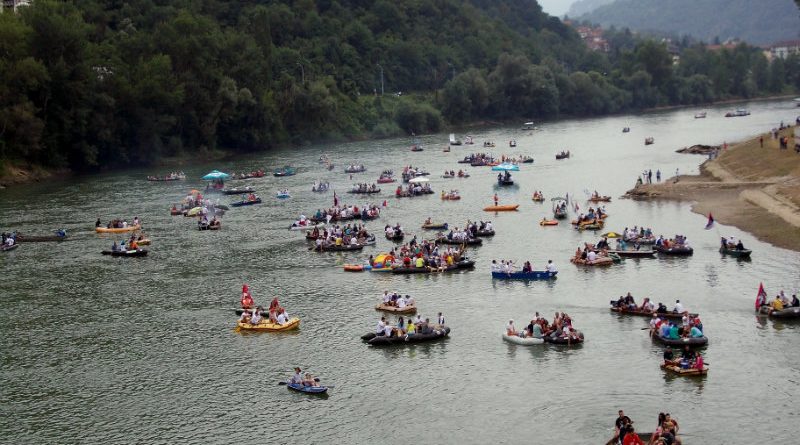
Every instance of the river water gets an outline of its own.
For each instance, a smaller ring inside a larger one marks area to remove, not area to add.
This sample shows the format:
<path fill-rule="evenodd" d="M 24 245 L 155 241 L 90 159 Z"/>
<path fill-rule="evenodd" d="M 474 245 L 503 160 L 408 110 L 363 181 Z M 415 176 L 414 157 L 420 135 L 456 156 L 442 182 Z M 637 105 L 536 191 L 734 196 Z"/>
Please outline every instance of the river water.
<path fill-rule="evenodd" d="M 0 307 L 0 443 L 231 443 L 235 441 L 290 443 L 450 443 L 509 442 L 606 443 L 618 409 L 624 409 L 642 432 L 654 429 L 658 412 L 669 412 L 679 421 L 685 443 L 755 443 L 770 437 L 781 443 L 793 443 L 800 365 L 797 349 L 798 325 L 757 318 L 752 303 L 762 280 L 771 298 L 781 289 L 794 294 L 800 285 L 800 255 L 760 242 L 736 228 L 721 226 L 704 231 L 705 217 L 690 212 L 689 203 L 619 201 L 644 169 L 660 170 L 664 177 L 697 171 L 700 157 L 676 154 L 674 150 L 691 144 L 733 142 L 794 120 L 798 110 L 788 101 L 747 103 L 751 117 L 723 119 L 727 107 L 709 107 L 707 119 L 693 119 L 694 109 L 543 123 L 539 132 L 520 131 L 519 127 L 464 129 L 477 143 L 443 152 L 447 134 L 424 136 L 425 152 L 410 153 L 408 138 L 304 147 L 185 169 L 190 179 L 179 183 L 147 183 L 143 177 L 156 171 L 129 171 L 21 186 L 0 191 L 0 228 L 42 233 L 64 226 L 74 241 L 24 244 L 14 252 L 1 254 Z M 332 195 L 310 193 L 311 183 L 317 178 L 331 181 L 345 203 L 389 202 L 380 219 L 367 225 L 378 233 L 386 223 L 398 223 L 422 237 L 419 226 L 427 215 L 457 225 L 468 219 L 492 219 L 498 235 L 471 251 L 477 269 L 452 275 L 408 276 L 343 272 L 341 266 L 391 248 L 381 236 L 377 246 L 346 254 L 309 252 L 300 233 L 285 230 L 295 217 L 332 204 Z M 542 190 L 547 198 L 569 193 L 585 211 L 587 190 L 609 195 L 607 231 L 642 224 L 663 235 L 685 234 L 695 249 L 694 257 L 626 261 L 605 269 L 582 269 L 567 262 L 575 248 L 598 237 L 566 226 L 542 228 L 536 223 L 550 213 L 550 205 L 531 202 L 533 190 Z M 659 369 L 660 350 L 643 331 L 647 319 L 617 316 L 608 312 L 608 301 L 628 292 L 672 305 L 677 298 L 690 310 L 700 312 L 710 344 L 705 351 L 710 373 L 703 379 L 672 378 Z M 219 232 L 197 232 L 193 219 L 169 216 L 168 208 L 191 188 L 202 188 L 201 176 L 214 167 L 224 171 L 270 170 L 286 164 L 298 167 L 297 176 L 250 180 L 266 200 L 264 205 L 230 210 Z M 414 295 L 424 317 L 443 312 L 452 331 L 447 341 L 384 349 L 369 348 L 358 337 L 372 329 L 380 316 L 373 308 L 385 288 Z M 462 201 L 441 201 L 437 195 L 397 200 L 390 184 L 379 197 L 359 198 L 343 193 L 354 181 L 374 181 L 383 168 L 400 169 L 409 163 L 429 170 L 434 190 L 459 188 Z M 521 326 L 536 310 L 550 319 L 555 311 L 567 311 L 587 339 L 580 347 L 515 346 L 499 338 L 509 318 Z M 246 335 L 233 332 L 241 283 L 248 283 L 260 305 L 277 295 L 290 314 L 303 319 L 298 333 Z M 92 233 L 95 218 L 141 217 L 153 243 L 148 258 L 127 260 L 100 256 L 116 237 Z M 494 189 L 494 174 L 486 167 L 468 168 L 471 179 L 442 179 L 441 171 L 465 166 L 455 162 L 473 151 L 534 156 L 515 176 L 519 187 Z M 531 260 L 539 268 L 551 258 L 561 270 L 553 282 L 495 282 L 488 273 L 491 259 Z M 306 397 L 276 384 L 299 365 L 335 385 L 327 399 Z M 720 256 L 717 250 L 720 235 L 740 237 L 754 252 L 750 263 Z M 481 211 L 496 191 L 503 203 L 520 203 L 520 212 L 492 214 Z M 350 161 L 363 162 L 369 170 L 350 179 L 342 169 Z M 327 172 L 317 162 L 324 152 L 338 165 Z M 569 148 L 573 158 L 556 162 L 555 152 Z M 284 186 L 293 196 L 283 202 L 273 197 Z M 483 140 L 496 140 L 497 149 L 481 149 Z M 643 146 L 647 135 L 656 138 L 653 145 Z M 513 136 L 519 147 L 507 148 Z"/>

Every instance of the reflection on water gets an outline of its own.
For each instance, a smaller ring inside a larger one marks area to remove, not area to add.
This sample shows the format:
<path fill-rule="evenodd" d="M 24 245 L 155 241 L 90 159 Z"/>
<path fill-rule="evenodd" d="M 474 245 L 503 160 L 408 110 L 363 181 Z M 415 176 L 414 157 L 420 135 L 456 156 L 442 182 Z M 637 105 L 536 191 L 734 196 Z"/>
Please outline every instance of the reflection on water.
<path fill-rule="evenodd" d="M 458 148 L 410 153 L 405 139 L 345 143 L 285 150 L 183 169 L 194 179 L 214 168 L 233 172 L 296 165 L 297 176 L 247 180 L 265 200 L 263 205 L 229 210 L 219 232 L 197 231 L 193 219 L 170 216 L 167 209 L 191 188 L 203 188 L 200 180 L 160 184 L 142 180 L 150 171 L 111 173 L 0 190 L 0 222 L 3 230 L 20 229 L 38 235 L 63 226 L 75 240 L 61 243 L 30 243 L 0 257 L 4 278 L 0 283 L 0 369 L 4 382 L 0 395 L 0 429 L 8 443 L 106 443 L 202 441 L 221 444 L 267 436 L 291 443 L 370 443 L 521 441 L 536 437 L 558 437 L 563 443 L 605 443 L 618 408 L 645 426 L 663 410 L 677 416 L 692 443 L 749 443 L 768 437 L 791 443 L 792 432 L 756 422 L 740 428 L 754 405 L 765 418 L 783 418 L 800 390 L 796 379 L 769 386 L 752 383 L 764 370 L 789 376 L 800 367 L 798 356 L 787 353 L 800 324 L 753 316 L 753 302 L 760 281 L 771 294 L 800 285 L 798 253 L 772 247 L 733 227 L 723 229 L 754 249 L 754 260 L 745 262 L 718 255 L 718 236 L 702 229 L 706 218 L 690 212 L 688 203 L 619 200 L 644 169 L 695 172 L 700 158 L 676 154 L 675 149 L 697 143 L 713 144 L 744 138 L 793 118 L 797 111 L 784 101 L 747 104 L 753 115 L 735 120 L 720 117 L 728 107 L 709 108 L 709 118 L 695 121 L 691 110 L 551 122 L 535 133 L 521 133 L 516 127 L 464 129 L 477 141 L 517 139 L 518 148 Z M 375 233 L 388 223 L 400 223 L 422 238 L 434 236 L 416 229 L 426 217 L 460 226 L 467 220 L 492 220 L 498 235 L 468 254 L 477 261 L 475 270 L 446 274 L 400 276 L 383 273 L 344 273 L 342 266 L 392 248 L 380 235 L 377 244 L 358 253 L 314 253 L 300 233 L 285 230 L 298 215 L 332 205 L 333 193 L 310 193 L 314 180 L 329 181 L 343 203 L 387 202 L 380 219 L 366 224 Z M 543 228 L 537 222 L 551 215 L 551 207 L 531 202 L 533 190 L 542 190 L 546 198 L 569 195 L 585 212 L 588 189 L 612 196 L 605 231 L 640 225 L 652 227 L 658 235 L 685 234 L 696 250 L 690 258 L 630 259 L 603 269 L 576 267 L 567 261 L 577 246 L 596 241 L 599 234 L 574 230 L 567 224 Z M 670 305 L 677 299 L 701 315 L 711 344 L 704 350 L 712 369 L 704 379 L 669 378 L 659 367 L 662 349 L 648 338 L 646 318 L 622 316 L 608 312 L 608 301 L 628 292 Z M 414 295 L 424 318 L 443 311 L 453 332 L 445 341 L 374 349 L 359 339 L 381 316 L 373 308 L 384 289 Z M 411 164 L 430 170 L 433 190 L 458 188 L 463 199 L 444 203 L 436 196 L 397 200 L 390 192 L 368 197 L 343 194 L 355 182 L 374 181 L 381 170 Z M 555 311 L 566 311 L 586 337 L 586 344 L 570 347 L 510 345 L 500 338 L 507 319 L 528 320 L 537 311 L 551 319 Z M 259 305 L 277 296 L 291 315 L 302 318 L 301 329 L 292 333 L 234 333 L 234 313 L 242 283 L 249 284 Z M 92 222 L 117 216 L 142 218 L 153 243 L 147 259 L 104 258 L 98 253 L 120 237 L 92 233 Z M 455 163 L 472 151 L 535 157 L 514 174 L 517 187 L 496 189 L 494 172 Z M 559 270 L 558 280 L 525 282 L 490 279 L 489 262 L 500 258 L 543 265 L 551 258 Z M 334 386 L 328 399 L 311 398 L 276 385 L 289 375 L 293 366 L 301 366 Z M 519 212 L 483 213 L 496 191 L 502 203 L 520 203 Z M 342 166 L 355 158 L 369 169 L 350 180 Z M 379 434 L 369 420 L 394 409 L 402 420 L 382 422 Z M 439 178 L 441 170 L 465 168 L 472 177 L 458 180 Z M 431 148 L 446 143 L 447 135 L 429 135 L 419 138 Z M 325 151 L 338 166 L 325 171 L 316 160 Z M 572 158 L 556 162 L 554 152 L 569 148 Z M 293 198 L 274 200 L 275 191 L 287 187 Z M 645 149 L 640 142 L 651 134 L 657 142 Z"/>

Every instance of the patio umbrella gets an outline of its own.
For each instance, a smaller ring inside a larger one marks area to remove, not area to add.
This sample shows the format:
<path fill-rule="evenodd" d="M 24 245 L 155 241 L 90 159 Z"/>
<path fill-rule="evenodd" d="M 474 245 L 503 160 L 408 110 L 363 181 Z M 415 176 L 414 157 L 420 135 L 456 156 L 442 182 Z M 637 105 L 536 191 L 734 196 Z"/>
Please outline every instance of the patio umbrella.
<path fill-rule="evenodd" d="M 492 167 L 492 171 L 519 171 L 519 166 L 515 164 L 507 163 L 502 163 L 500 164 Z"/>
<path fill-rule="evenodd" d="M 601 236 L 601 237 L 610 238 L 620 238 L 622 237 L 621 234 L 611 231 L 613 232 L 608 232 L 602 235 Z"/>
<path fill-rule="evenodd" d="M 231 176 L 229 174 L 221 172 L 217 170 L 214 170 L 202 177 L 203 180 L 215 180 L 219 179 L 222 180 L 227 179 Z"/>
<path fill-rule="evenodd" d="M 422 183 L 429 182 L 429 179 L 423 176 L 419 176 L 421 177 L 416 177 L 409 180 L 409 183 Z"/>

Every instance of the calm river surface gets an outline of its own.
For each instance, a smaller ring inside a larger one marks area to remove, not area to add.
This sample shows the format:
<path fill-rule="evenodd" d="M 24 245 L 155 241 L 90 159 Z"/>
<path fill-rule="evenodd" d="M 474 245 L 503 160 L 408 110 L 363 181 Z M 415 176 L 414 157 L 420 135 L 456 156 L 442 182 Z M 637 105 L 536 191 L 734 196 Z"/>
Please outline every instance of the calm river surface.
<path fill-rule="evenodd" d="M 674 152 L 691 144 L 733 142 L 794 120 L 798 112 L 789 101 L 748 103 L 752 116 L 726 119 L 721 116 L 735 106 L 709 108 L 707 119 L 693 119 L 694 109 L 545 123 L 534 133 L 519 128 L 463 129 L 458 135 L 472 134 L 476 143 L 443 153 L 447 134 L 424 136 L 425 152 L 410 153 L 408 138 L 307 147 L 185 169 L 189 179 L 178 183 L 148 183 L 143 177 L 165 171 L 132 171 L 0 189 L 0 229 L 43 233 L 64 226 L 75 240 L 61 243 L 30 243 L 0 257 L 0 443 L 229 443 L 247 441 L 285 443 L 545 443 L 606 443 L 618 409 L 624 409 L 642 432 L 654 429 L 658 412 L 669 412 L 679 421 L 685 443 L 721 444 L 795 441 L 800 367 L 797 344 L 800 325 L 757 318 L 752 305 L 761 280 L 772 298 L 781 289 L 794 294 L 800 285 L 798 253 L 772 247 L 731 226 L 704 231 L 705 217 L 690 212 L 690 204 L 618 200 L 644 169 L 660 169 L 664 177 L 696 171 L 701 158 Z M 388 199 L 388 208 L 367 227 L 379 232 L 386 223 L 398 223 L 422 237 L 419 227 L 426 216 L 459 225 L 466 220 L 492 219 L 498 234 L 470 253 L 478 264 L 474 271 L 449 275 L 407 276 L 342 272 L 342 263 L 358 262 L 391 246 L 383 237 L 359 254 L 311 253 L 300 233 L 285 230 L 298 215 L 331 205 L 333 196 L 309 191 L 314 179 L 330 180 L 345 203 L 364 203 L 366 199 L 343 193 L 354 181 L 374 181 L 382 169 L 400 170 L 409 163 L 430 170 L 433 190 L 459 188 L 462 201 L 441 201 L 437 195 L 397 200 L 390 183 L 373 203 Z M 663 235 L 685 234 L 695 249 L 694 257 L 632 260 L 604 269 L 582 269 L 567 262 L 576 247 L 598 237 L 563 225 L 543 228 L 536 223 L 550 213 L 549 197 L 569 193 L 586 210 L 585 189 L 609 195 L 607 231 L 642 224 Z M 671 305 L 677 299 L 701 315 L 710 343 L 705 353 L 710 375 L 701 379 L 673 378 L 659 369 L 661 351 L 642 329 L 647 319 L 617 316 L 608 311 L 609 300 L 627 292 Z M 191 189 L 204 187 L 200 177 L 214 167 L 224 171 L 270 170 L 288 163 L 299 168 L 297 176 L 237 182 L 255 186 L 265 199 L 264 205 L 229 210 L 219 232 L 197 232 L 194 219 L 170 216 L 168 209 Z M 443 311 L 453 332 L 445 342 L 376 350 L 358 339 L 373 328 L 380 315 L 373 308 L 385 288 L 414 295 L 424 317 Z M 587 338 L 582 347 L 514 346 L 500 340 L 504 325 L 512 317 L 520 327 L 536 310 L 550 319 L 555 311 L 567 311 Z M 260 305 L 276 294 L 291 314 L 302 318 L 301 330 L 292 334 L 241 335 L 233 331 L 242 282 L 248 283 Z M 99 255 L 118 237 L 93 234 L 94 219 L 140 216 L 153 243 L 146 259 L 117 259 Z M 469 179 L 441 179 L 441 171 L 465 166 L 455 162 L 474 151 L 535 157 L 514 176 L 520 186 L 496 191 L 489 167 L 471 168 Z M 551 258 L 561 271 L 553 282 L 496 282 L 488 274 L 491 259 L 530 260 L 540 268 Z M 327 399 L 307 397 L 277 385 L 297 364 L 335 385 Z M 754 251 L 751 263 L 720 256 L 717 250 L 719 235 L 740 237 Z M 520 212 L 495 214 L 480 211 L 497 191 L 502 203 L 520 203 Z M 350 179 L 342 169 L 350 161 L 363 162 L 369 170 Z M 337 163 L 335 171 L 325 171 L 317 160 L 325 152 Z M 273 196 L 280 187 L 288 187 L 293 198 L 281 202 Z M 542 190 L 549 202 L 537 205 L 529 198 L 534 190 Z M 570 149 L 573 158 L 556 162 L 555 152 Z M 497 149 L 481 149 L 483 140 L 497 141 Z M 656 144 L 644 147 L 646 136 L 653 136 Z M 519 147 L 507 147 L 512 136 Z"/>

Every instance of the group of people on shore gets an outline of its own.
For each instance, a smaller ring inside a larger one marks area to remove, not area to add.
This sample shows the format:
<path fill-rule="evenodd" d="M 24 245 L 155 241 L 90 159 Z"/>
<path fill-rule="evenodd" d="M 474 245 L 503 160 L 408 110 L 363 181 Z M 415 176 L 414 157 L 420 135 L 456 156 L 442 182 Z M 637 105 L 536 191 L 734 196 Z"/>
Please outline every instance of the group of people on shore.
<path fill-rule="evenodd" d="M 266 313 L 268 319 L 264 319 L 264 310 L 263 306 L 256 306 L 247 284 L 243 284 L 242 293 L 240 303 L 243 310 L 239 321 L 246 324 L 257 325 L 267 321 L 271 323 L 283 325 L 289 321 L 289 317 L 285 309 L 281 306 L 277 297 L 273 298 Z"/>
<path fill-rule="evenodd" d="M 518 330 L 515 325 L 512 318 L 506 326 L 506 335 L 511 336 L 517 336 L 523 338 L 531 337 L 536 338 L 543 338 L 548 337 L 553 339 L 562 338 L 576 341 L 581 339 L 581 333 L 574 328 L 572 320 L 570 316 L 564 312 L 555 312 L 553 322 L 549 323 L 546 318 L 540 316 L 539 312 L 535 312 L 534 316 L 523 330 Z"/>
<path fill-rule="evenodd" d="M 443 328 L 445 325 L 445 319 L 441 311 L 438 314 L 437 321 L 435 325 L 431 323 L 429 318 L 424 318 L 419 314 L 414 318 L 409 317 L 407 321 L 401 316 L 398 318 L 398 322 L 394 325 L 389 322 L 385 316 L 381 317 L 377 324 L 375 331 L 376 336 L 396 337 L 415 334 L 432 334 L 434 330 Z"/>
<path fill-rule="evenodd" d="M 659 413 L 658 417 L 657 426 L 646 445 L 681 445 L 681 440 L 678 436 L 679 424 L 669 413 Z M 609 444 L 626 445 L 645 445 L 644 441 L 638 436 L 633 425 L 634 421 L 624 414 L 623 410 L 618 410 L 618 417 L 615 421 L 614 429 L 615 433 Z"/>

